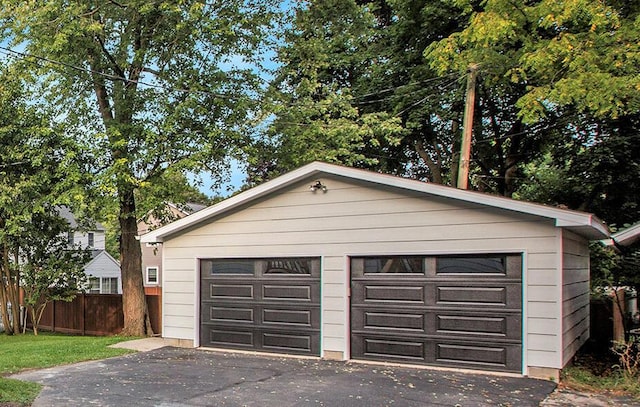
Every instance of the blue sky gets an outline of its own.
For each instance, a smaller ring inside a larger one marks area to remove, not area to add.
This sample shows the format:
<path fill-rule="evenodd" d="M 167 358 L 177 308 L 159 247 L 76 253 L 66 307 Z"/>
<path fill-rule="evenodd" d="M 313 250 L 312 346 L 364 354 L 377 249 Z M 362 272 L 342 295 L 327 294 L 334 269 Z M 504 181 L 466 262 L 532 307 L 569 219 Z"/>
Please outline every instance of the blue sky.
<path fill-rule="evenodd" d="M 201 174 L 202 185 L 198 187 L 200 191 L 209 197 L 220 196 L 227 197 L 238 191 L 243 184 L 246 177 L 246 174 L 242 166 L 242 164 L 234 160 L 231 164 L 229 177 L 229 181 L 224 183 L 219 187 L 212 189 L 213 181 L 208 174 Z"/>

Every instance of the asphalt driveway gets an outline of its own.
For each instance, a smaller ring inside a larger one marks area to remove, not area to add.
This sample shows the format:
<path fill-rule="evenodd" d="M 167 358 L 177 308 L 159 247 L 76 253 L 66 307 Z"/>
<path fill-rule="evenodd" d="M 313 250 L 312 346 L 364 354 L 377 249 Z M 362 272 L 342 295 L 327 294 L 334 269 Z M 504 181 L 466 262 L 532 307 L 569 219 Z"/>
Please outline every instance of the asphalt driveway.
<path fill-rule="evenodd" d="M 39 382 L 45 387 L 33 406 L 278 406 L 475 406 L 537 406 L 556 388 L 553 382 L 524 378 L 473 374 L 417 368 L 396 367 L 306 359 L 272 357 L 167 347 L 100 361 L 89 362 L 23 373 L 12 377 L 22 380 Z"/>

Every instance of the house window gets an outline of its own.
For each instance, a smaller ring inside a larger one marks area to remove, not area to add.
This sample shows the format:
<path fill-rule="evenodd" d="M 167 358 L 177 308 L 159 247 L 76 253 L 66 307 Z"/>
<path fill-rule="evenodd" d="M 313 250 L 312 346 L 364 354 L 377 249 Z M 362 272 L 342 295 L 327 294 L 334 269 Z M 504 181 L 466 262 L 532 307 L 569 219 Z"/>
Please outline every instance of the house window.
<path fill-rule="evenodd" d="M 89 293 L 92 294 L 100 294 L 100 279 L 95 277 L 93 277 L 89 279 Z"/>
<path fill-rule="evenodd" d="M 90 232 L 88 234 L 88 247 L 93 248 L 94 246 L 94 233 Z"/>
<path fill-rule="evenodd" d="M 147 267 L 146 272 L 146 283 L 152 285 L 150 284 L 156 285 L 154 284 L 158 284 L 158 268 L 156 267 Z"/>
<path fill-rule="evenodd" d="M 69 245 L 72 246 L 74 243 L 74 232 L 72 231 L 68 231 L 67 234 L 67 240 Z"/>
<path fill-rule="evenodd" d="M 118 292 L 118 279 L 117 277 L 113 278 L 109 277 L 103 277 L 102 280 L 102 284 L 101 293 L 104 294 L 117 294 Z"/>

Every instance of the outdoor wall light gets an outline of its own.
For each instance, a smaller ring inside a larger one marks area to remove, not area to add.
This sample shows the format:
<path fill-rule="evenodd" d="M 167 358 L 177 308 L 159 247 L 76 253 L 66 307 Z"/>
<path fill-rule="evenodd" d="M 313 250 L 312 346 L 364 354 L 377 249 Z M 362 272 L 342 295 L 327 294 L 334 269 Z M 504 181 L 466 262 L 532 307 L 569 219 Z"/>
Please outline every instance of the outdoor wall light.
<path fill-rule="evenodd" d="M 318 180 L 308 188 L 313 192 L 317 192 L 315 191 L 320 190 L 325 193 L 326 193 L 328 189 L 327 188 L 326 186 L 322 184 L 320 180 Z"/>

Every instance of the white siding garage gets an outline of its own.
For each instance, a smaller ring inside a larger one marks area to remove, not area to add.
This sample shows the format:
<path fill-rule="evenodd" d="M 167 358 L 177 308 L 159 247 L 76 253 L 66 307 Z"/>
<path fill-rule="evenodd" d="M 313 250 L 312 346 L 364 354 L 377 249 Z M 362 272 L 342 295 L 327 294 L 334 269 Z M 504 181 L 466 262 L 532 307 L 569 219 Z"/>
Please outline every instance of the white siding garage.
<path fill-rule="evenodd" d="M 409 309 L 423 319 L 423 334 L 399 331 L 386 338 L 395 344 L 411 337 L 423 345 L 423 358 L 418 363 L 484 368 L 471 348 L 462 351 L 470 360 L 449 351 L 469 345 L 462 339 L 470 333 L 459 332 L 453 342 L 440 347 L 450 353 L 427 353 L 438 346 L 439 333 L 433 333 L 433 312 L 447 311 L 441 320 L 454 325 L 457 317 L 466 318 L 465 309 L 490 300 L 478 297 L 462 298 L 459 310 L 438 293 L 474 292 L 464 288 L 466 279 L 469 287 L 479 287 L 495 299 L 482 316 L 489 323 L 510 325 L 503 333 L 487 328 L 497 339 L 485 343 L 505 360 L 501 369 L 498 357 L 487 361 L 490 370 L 516 371 L 526 375 L 549 377 L 564 366 L 588 335 L 588 240 L 607 237 L 607 227 L 590 214 L 559 209 L 322 163 L 308 165 L 143 236 L 142 242 L 163 244 L 163 335 L 168 338 L 180 339 L 195 346 L 211 345 L 202 343 L 202 261 L 256 259 L 320 258 L 320 309 L 319 352 L 322 357 L 340 359 L 356 358 L 394 360 L 383 352 L 372 357 L 362 352 L 362 345 L 355 344 L 360 327 L 354 327 L 351 308 L 364 306 L 352 298 L 352 279 L 365 278 L 352 269 L 353 259 L 416 258 L 417 277 L 401 272 L 391 277 L 395 286 L 404 286 L 414 279 L 422 295 L 419 306 Z M 495 272 L 479 279 L 470 270 L 462 271 L 448 282 L 446 274 L 436 275 L 431 266 L 440 258 L 518 259 L 517 271 Z M 376 308 L 384 314 L 394 310 L 405 316 L 409 311 L 390 296 L 385 306 Z M 486 335 L 481 326 L 472 335 Z M 250 322 L 237 320 L 237 327 Z M 447 363 L 449 357 L 457 360 L 453 364 Z M 251 332 L 262 332 L 260 326 Z"/>

